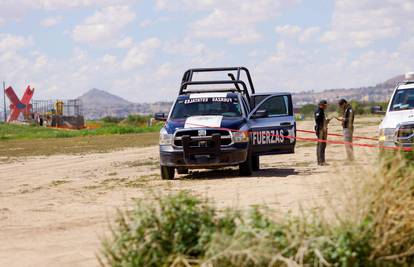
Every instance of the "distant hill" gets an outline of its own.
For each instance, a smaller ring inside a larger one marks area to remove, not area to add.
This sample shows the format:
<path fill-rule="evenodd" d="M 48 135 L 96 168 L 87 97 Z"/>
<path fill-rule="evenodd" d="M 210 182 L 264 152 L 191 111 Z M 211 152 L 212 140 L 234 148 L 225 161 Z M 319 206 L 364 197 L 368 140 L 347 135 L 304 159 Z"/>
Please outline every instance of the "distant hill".
<path fill-rule="evenodd" d="M 108 116 L 121 117 L 125 117 L 131 114 L 152 114 L 156 112 L 168 112 L 173 102 L 141 103 L 134 103 L 126 100 L 121 97 L 111 94 L 103 90 L 97 89 L 92 89 L 78 98 L 82 101 L 83 108 L 83 112 L 86 119 L 99 119 Z"/>
<path fill-rule="evenodd" d="M 90 108 L 111 107 L 115 107 L 129 105 L 134 104 L 118 96 L 109 93 L 103 90 L 97 89 L 95 88 L 90 90 L 86 93 L 79 97 L 77 98 L 81 100 L 82 100 L 83 106 L 86 107 Z"/>
<path fill-rule="evenodd" d="M 295 106 L 301 106 L 307 104 L 316 104 L 319 100 L 324 99 L 331 103 L 336 103 L 340 98 L 344 98 L 348 100 L 355 100 L 367 102 L 387 102 L 391 96 L 394 89 L 397 83 L 404 80 L 404 75 L 398 75 L 382 83 L 380 83 L 374 86 L 357 88 L 346 89 L 346 88 L 331 89 L 320 91 L 310 91 L 297 93 L 293 94 L 293 99 Z"/>
<path fill-rule="evenodd" d="M 125 117 L 131 114 L 152 114 L 158 112 L 168 112 L 173 102 L 139 103 L 133 103 L 120 97 L 99 89 L 93 89 L 78 98 L 82 100 L 85 118 L 90 119 L 98 119 L 106 116 Z M 370 102 L 383 102 L 388 101 L 397 83 L 404 80 L 404 75 L 398 75 L 384 82 L 378 84 L 374 86 L 348 89 L 342 88 L 319 91 L 308 91 L 293 94 L 294 106 L 301 106 L 307 104 L 315 104 L 321 99 L 325 99 L 332 103 L 336 103 L 340 98 L 344 98 L 348 100 L 354 100 Z"/>

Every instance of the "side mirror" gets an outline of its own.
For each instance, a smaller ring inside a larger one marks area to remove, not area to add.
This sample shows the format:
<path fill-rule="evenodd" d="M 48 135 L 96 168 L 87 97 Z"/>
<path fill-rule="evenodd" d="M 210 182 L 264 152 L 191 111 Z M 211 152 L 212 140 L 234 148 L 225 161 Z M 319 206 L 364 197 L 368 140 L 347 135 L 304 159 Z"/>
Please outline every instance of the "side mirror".
<path fill-rule="evenodd" d="M 155 113 L 154 115 L 154 119 L 158 121 L 166 121 L 167 119 L 167 117 L 165 113 Z"/>
<path fill-rule="evenodd" d="M 257 110 L 252 116 L 253 119 L 263 118 L 268 117 L 268 112 L 265 110 Z"/>

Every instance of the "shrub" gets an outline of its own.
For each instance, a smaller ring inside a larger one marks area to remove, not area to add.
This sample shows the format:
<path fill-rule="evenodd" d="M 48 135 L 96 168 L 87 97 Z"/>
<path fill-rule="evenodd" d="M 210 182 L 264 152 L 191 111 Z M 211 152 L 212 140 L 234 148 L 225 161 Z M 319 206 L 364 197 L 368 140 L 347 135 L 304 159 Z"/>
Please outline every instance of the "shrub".
<path fill-rule="evenodd" d="M 309 117 L 313 116 L 314 113 L 317 108 L 317 105 L 311 104 L 305 104 L 307 105 L 303 105 L 300 109 L 300 113 L 304 115 L 305 117 Z"/>
<path fill-rule="evenodd" d="M 114 124 L 120 123 L 123 119 L 124 121 L 124 118 L 111 116 L 107 116 L 103 118 L 102 117 L 102 121 L 106 123 L 116 123 Z"/>
<path fill-rule="evenodd" d="M 116 226 L 112 231 L 112 239 L 105 241 L 103 253 L 108 266 L 159 266 L 165 264 L 172 263 L 175 258 L 183 255 L 196 258 L 202 257 L 208 243 L 216 225 L 213 221 L 215 216 L 215 211 L 205 203 L 196 198 L 184 193 L 155 200 L 158 205 L 150 205 L 138 202 L 136 208 L 131 213 L 120 213 L 116 222 Z"/>
<path fill-rule="evenodd" d="M 366 195 L 365 206 L 369 206 L 368 215 L 372 220 L 373 236 L 373 249 L 370 258 L 385 262 L 414 264 L 414 214 L 413 210 L 414 204 L 414 168 L 413 153 L 387 153 L 381 163 L 382 169 L 375 174 L 373 178 L 366 181 L 364 191 Z"/>
<path fill-rule="evenodd" d="M 100 261 L 103 266 L 182 266 L 200 265 L 206 267 L 221 266 L 253 267 L 260 266 L 414 266 L 414 174 L 412 154 L 395 154 L 381 162 L 380 169 L 370 176 L 365 176 L 353 193 L 357 201 L 357 212 L 351 216 L 345 213 L 336 221 L 325 221 L 319 214 L 313 213 L 297 217 L 289 216 L 278 220 L 274 219 L 268 211 L 261 207 L 255 207 L 246 214 L 236 210 L 219 212 L 205 200 L 201 200 L 184 192 L 174 196 L 169 196 L 148 202 L 138 202 L 132 212 L 120 212 L 112 231 L 112 236 L 104 241 Z"/>
<path fill-rule="evenodd" d="M 122 122 L 129 125 L 144 126 L 146 126 L 148 122 L 148 121 L 151 117 L 152 116 L 138 115 L 128 115 L 128 117 Z"/>

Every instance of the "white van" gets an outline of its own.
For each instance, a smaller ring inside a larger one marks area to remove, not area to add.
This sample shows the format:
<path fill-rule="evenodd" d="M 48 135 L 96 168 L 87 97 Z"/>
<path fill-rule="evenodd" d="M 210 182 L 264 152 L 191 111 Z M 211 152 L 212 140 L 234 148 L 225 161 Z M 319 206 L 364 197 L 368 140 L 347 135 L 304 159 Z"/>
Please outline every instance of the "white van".
<path fill-rule="evenodd" d="M 398 84 L 394 91 L 390 101 L 384 118 L 379 127 L 379 140 L 381 145 L 393 147 L 397 146 L 406 147 L 412 147 L 414 143 L 414 72 L 405 74 L 405 81 Z"/>

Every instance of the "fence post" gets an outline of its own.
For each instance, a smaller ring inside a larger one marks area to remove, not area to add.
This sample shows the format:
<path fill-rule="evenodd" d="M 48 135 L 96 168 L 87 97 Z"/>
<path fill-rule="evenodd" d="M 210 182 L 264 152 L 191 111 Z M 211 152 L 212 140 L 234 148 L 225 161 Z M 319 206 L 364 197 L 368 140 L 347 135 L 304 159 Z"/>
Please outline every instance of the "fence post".
<path fill-rule="evenodd" d="M 3 83 L 3 93 L 4 107 L 3 106 L 4 110 L 4 122 L 8 121 L 7 120 L 6 105 L 5 88 L 6 90 L 5 85 L 6 87 L 5 82 L 4 80 Z"/>

